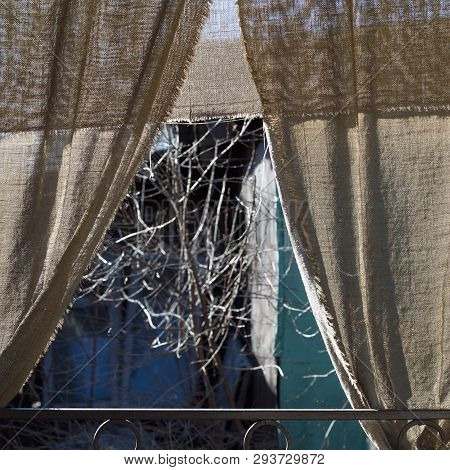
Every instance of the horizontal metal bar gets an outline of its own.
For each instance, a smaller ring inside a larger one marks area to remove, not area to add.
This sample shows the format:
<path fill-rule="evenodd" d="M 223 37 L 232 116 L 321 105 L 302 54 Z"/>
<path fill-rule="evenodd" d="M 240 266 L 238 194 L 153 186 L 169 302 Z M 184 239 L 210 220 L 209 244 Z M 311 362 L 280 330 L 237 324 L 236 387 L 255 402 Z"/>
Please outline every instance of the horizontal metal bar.
<path fill-rule="evenodd" d="M 252 421 L 285 419 L 286 420 L 415 420 L 450 419 L 450 409 L 395 410 L 357 409 L 200 409 L 122 408 L 2 408 L 0 412 L 0 420 L 11 420 L 15 419 L 24 420 L 107 420 L 111 419 L 130 420 L 247 420 Z"/>

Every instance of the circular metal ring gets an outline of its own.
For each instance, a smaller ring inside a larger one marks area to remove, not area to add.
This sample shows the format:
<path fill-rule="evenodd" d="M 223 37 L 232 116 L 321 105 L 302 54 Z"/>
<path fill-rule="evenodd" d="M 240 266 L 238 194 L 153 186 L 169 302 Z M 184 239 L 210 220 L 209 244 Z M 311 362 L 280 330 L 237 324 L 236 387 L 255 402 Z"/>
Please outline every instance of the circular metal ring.
<path fill-rule="evenodd" d="M 416 419 L 410 421 L 404 425 L 400 432 L 398 436 L 397 443 L 397 449 L 400 449 L 400 446 L 402 439 L 405 435 L 407 431 L 413 427 L 418 426 L 424 425 L 434 429 L 436 431 L 437 431 L 443 443 L 447 443 L 447 436 L 445 430 L 434 421 L 425 419 L 426 420 L 422 420 Z"/>
<path fill-rule="evenodd" d="M 250 446 L 251 440 L 255 431 L 260 428 L 264 426 L 268 426 L 275 427 L 283 433 L 286 443 L 285 450 L 288 450 L 292 448 L 292 438 L 288 430 L 282 424 L 277 421 L 273 420 L 262 420 L 252 424 L 245 434 L 243 446 L 245 450 L 250 450 Z"/>
<path fill-rule="evenodd" d="M 95 450 L 101 450 L 100 443 L 100 438 L 102 434 L 107 428 L 110 424 L 117 424 L 122 425 L 129 429 L 133 432 L 135 439 L 135 446 L 134 450 L 138 450 L 142 449 L 142 436 L 141 432 L 137 426 L 132 422 L 128 420 L 107 420 L 100 425 L 97 429 L 94 436 L 93 444 Z"/>

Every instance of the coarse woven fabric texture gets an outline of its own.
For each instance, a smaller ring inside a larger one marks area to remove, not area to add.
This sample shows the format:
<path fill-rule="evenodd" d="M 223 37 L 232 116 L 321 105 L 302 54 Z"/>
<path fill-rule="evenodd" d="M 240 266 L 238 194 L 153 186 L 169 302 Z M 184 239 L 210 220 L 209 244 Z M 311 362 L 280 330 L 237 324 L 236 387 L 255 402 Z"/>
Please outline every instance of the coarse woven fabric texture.
<path fill-rule="evenodd" d="M 312 308 L 341 382 L 353 407 L 383 409 L 437 409 L 450 407 L 450 345 L 448 302 L 448 252 L 450 200 L 448 187 L 450 163 L 448 159 L 448 118 L 434 115 L 360 113 L 320 119 L 285 118 L 268 122 L 268 127 L 283 207 L 293 246 Z M 396 448 L 398 436 L 405 422 L 363 422 L 372 440 L 382 449 Z M 400 444 L 404 447 L 442 447 L 425 430 L 421 435 L 411 434 Z M 448 429 L 449 422 L 440 424 Z"/>
<path fill-rule="evenodd" d="M 448 12 L 443 2 L 385 1 L 288 1 L 239 0 L 241 26 L 252 75 L 261 100 L 286 220 L 311 305 L 342 384 L 353 406 L 383 409 L 431 408 L 450 408 L 450 351 L 448 270 L 449 218 L 448 78 Z M 412 428 L 402 442 L 396 442 L 404 422 L 365 422 L 364 427 L 375 444 L 381 448 L 448 448 L 449 444 L 420 427 Z M 448 430 L 449 422 L 441 425 Z"/>
<path fill-rule="evenodd" d="M 48 344 L 76 288 L 129 186 L 144 155 L 148 151 L 159 122 L 165 119 L 180 87 L 208 5 L 205 1 L 114 0 L 46 1 L 32 2 L 15 0 L 0 2 L 0 44 L 2 59 L 0 66 L 1 95 L 0 106 L 0 327 L 0 405 L 5 405 L 19 390 Z"/>
<path fill-rule="evenodd" d="M 260 94 L 264 113 L 288 116 L 349 111 L 387 110 L 393 108 L 440 109 L 449 105 L 448 88 L 448 55 L 449 34 L 448 21 L 449 7 L 444 1 L 426 0 L 290 0 L 238 0 L 242 30 L 253 77 Z"/>
<path fill-rule="evenodd" d="M 188 69 L 187 75 L 170 115 L 169 121 L 195 121 L 218 118 L 235 118 L 253 116 L 262 116 L 262 106 L 246 57 L 245 48 L 239 22 L 238 8 L 235 0 L 212 0 L 208 18 L 202 30 L 200 40 L 196 46 L 193 59 Z"/>
<path fill-rule="evenodd" d="M 450 408 L 448 265 L 449 223 L 448 94 L 448 5 L 442 0 L 237 0 L 214 0 L 199 42 L 200 31 L 210 3 L 206 0 L 40 0 L 0 0 L 1 99 L 0 104 L 0 405 L 5 405 L 21 386 L 47 344 L 133 176 L 160 121 L 262 115 L 265 120 L 286 220 L 313 310 L 343 386 L 353 406 L 381 408 Z M 379 448 L 394 448 L 402 422 L 364 423 L 365 429 Z M 404 447 L 448 447 L 425 429 L 413 428 L 400 445 Z"/>

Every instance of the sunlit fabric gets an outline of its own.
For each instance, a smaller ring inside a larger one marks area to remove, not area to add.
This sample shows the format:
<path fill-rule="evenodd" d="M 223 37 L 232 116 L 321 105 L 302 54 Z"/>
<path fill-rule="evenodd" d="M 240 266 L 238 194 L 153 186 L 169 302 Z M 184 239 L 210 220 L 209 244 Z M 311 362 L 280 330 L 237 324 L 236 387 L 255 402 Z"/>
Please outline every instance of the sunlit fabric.
<path fill-rule="evenodd" d="M 286 221 L 312 308 L 342 384 L 353 406 L 391 409 L 450 408 L 450 327 L 448 259 L 450 207 L 448 137 L 448 22 L 444 2 L 395 0 L 295 1 L 239 0 L 240 20 L 250 67 L 259 94 L 266 123 Z M 364 422 L 365 429 L 380 448 L 405 447 L 441 447 L 441 443 L 428 432 L 415 427 L 400 444 L 396 441 L 404 422 Z"/>
<path fill-rule="evenodd" d="M 0 2 L 1 91 L 0 110 L 0 404 L 6 404 L 21 386 L 46 347 L 152 139 L 159 121 L 196 120 L 218 117 L 263 116 L 288 228 L 311 305 L 339 377 L 353 406 L 380 408 L 450 408 L 450 361 L 448 265 L 449 240 L 448 75 L 448 6 L 441 0 L 237 0 L 213 0 L 210 10 L 208 0 L 88 0 L 30 2 L 13 0 Z M 402 422 L 365 423 L 365 429 L 379 448 L 394 448 Z M 423 430 L 406 435 L 402 447 L 441 447 L 431 434 Z"/>
<path fill-rule="evenodd" d="M 167 116 L 183 79 L 208 6 L 206 1 L 124 0 L 88 0 L 72 1 L 44 0 L 37 2 L 13 0 L 0 2 L 1 91 L 0 110 L 0 381 L 0 404 L 5 405 L 19 390 L 48 344 L 78 284 L 128 188 L 145 152 L 149 151 L 158 124 Z"/>

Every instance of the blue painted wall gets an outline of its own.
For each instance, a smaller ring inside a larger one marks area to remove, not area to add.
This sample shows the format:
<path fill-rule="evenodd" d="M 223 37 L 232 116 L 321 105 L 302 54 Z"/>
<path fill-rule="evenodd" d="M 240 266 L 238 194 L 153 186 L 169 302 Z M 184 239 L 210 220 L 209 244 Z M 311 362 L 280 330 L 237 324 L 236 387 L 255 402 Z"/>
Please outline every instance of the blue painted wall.
<path fill-rule="evenodd" d="M 279 380 L 278 388 L 280 408 L 350 408 L 336 375 L 313 316 L 308 307 L 307 296 L 296 264 L 280 206 L 278 209 L 279 281 L 279 312 L 276 356 L 284 375 Z M 357 422 L 304 421 L 284 421 L 283 423 L 292 434 L 295 449 L 366 449 L 370 447 L 365 435 Z"/>

